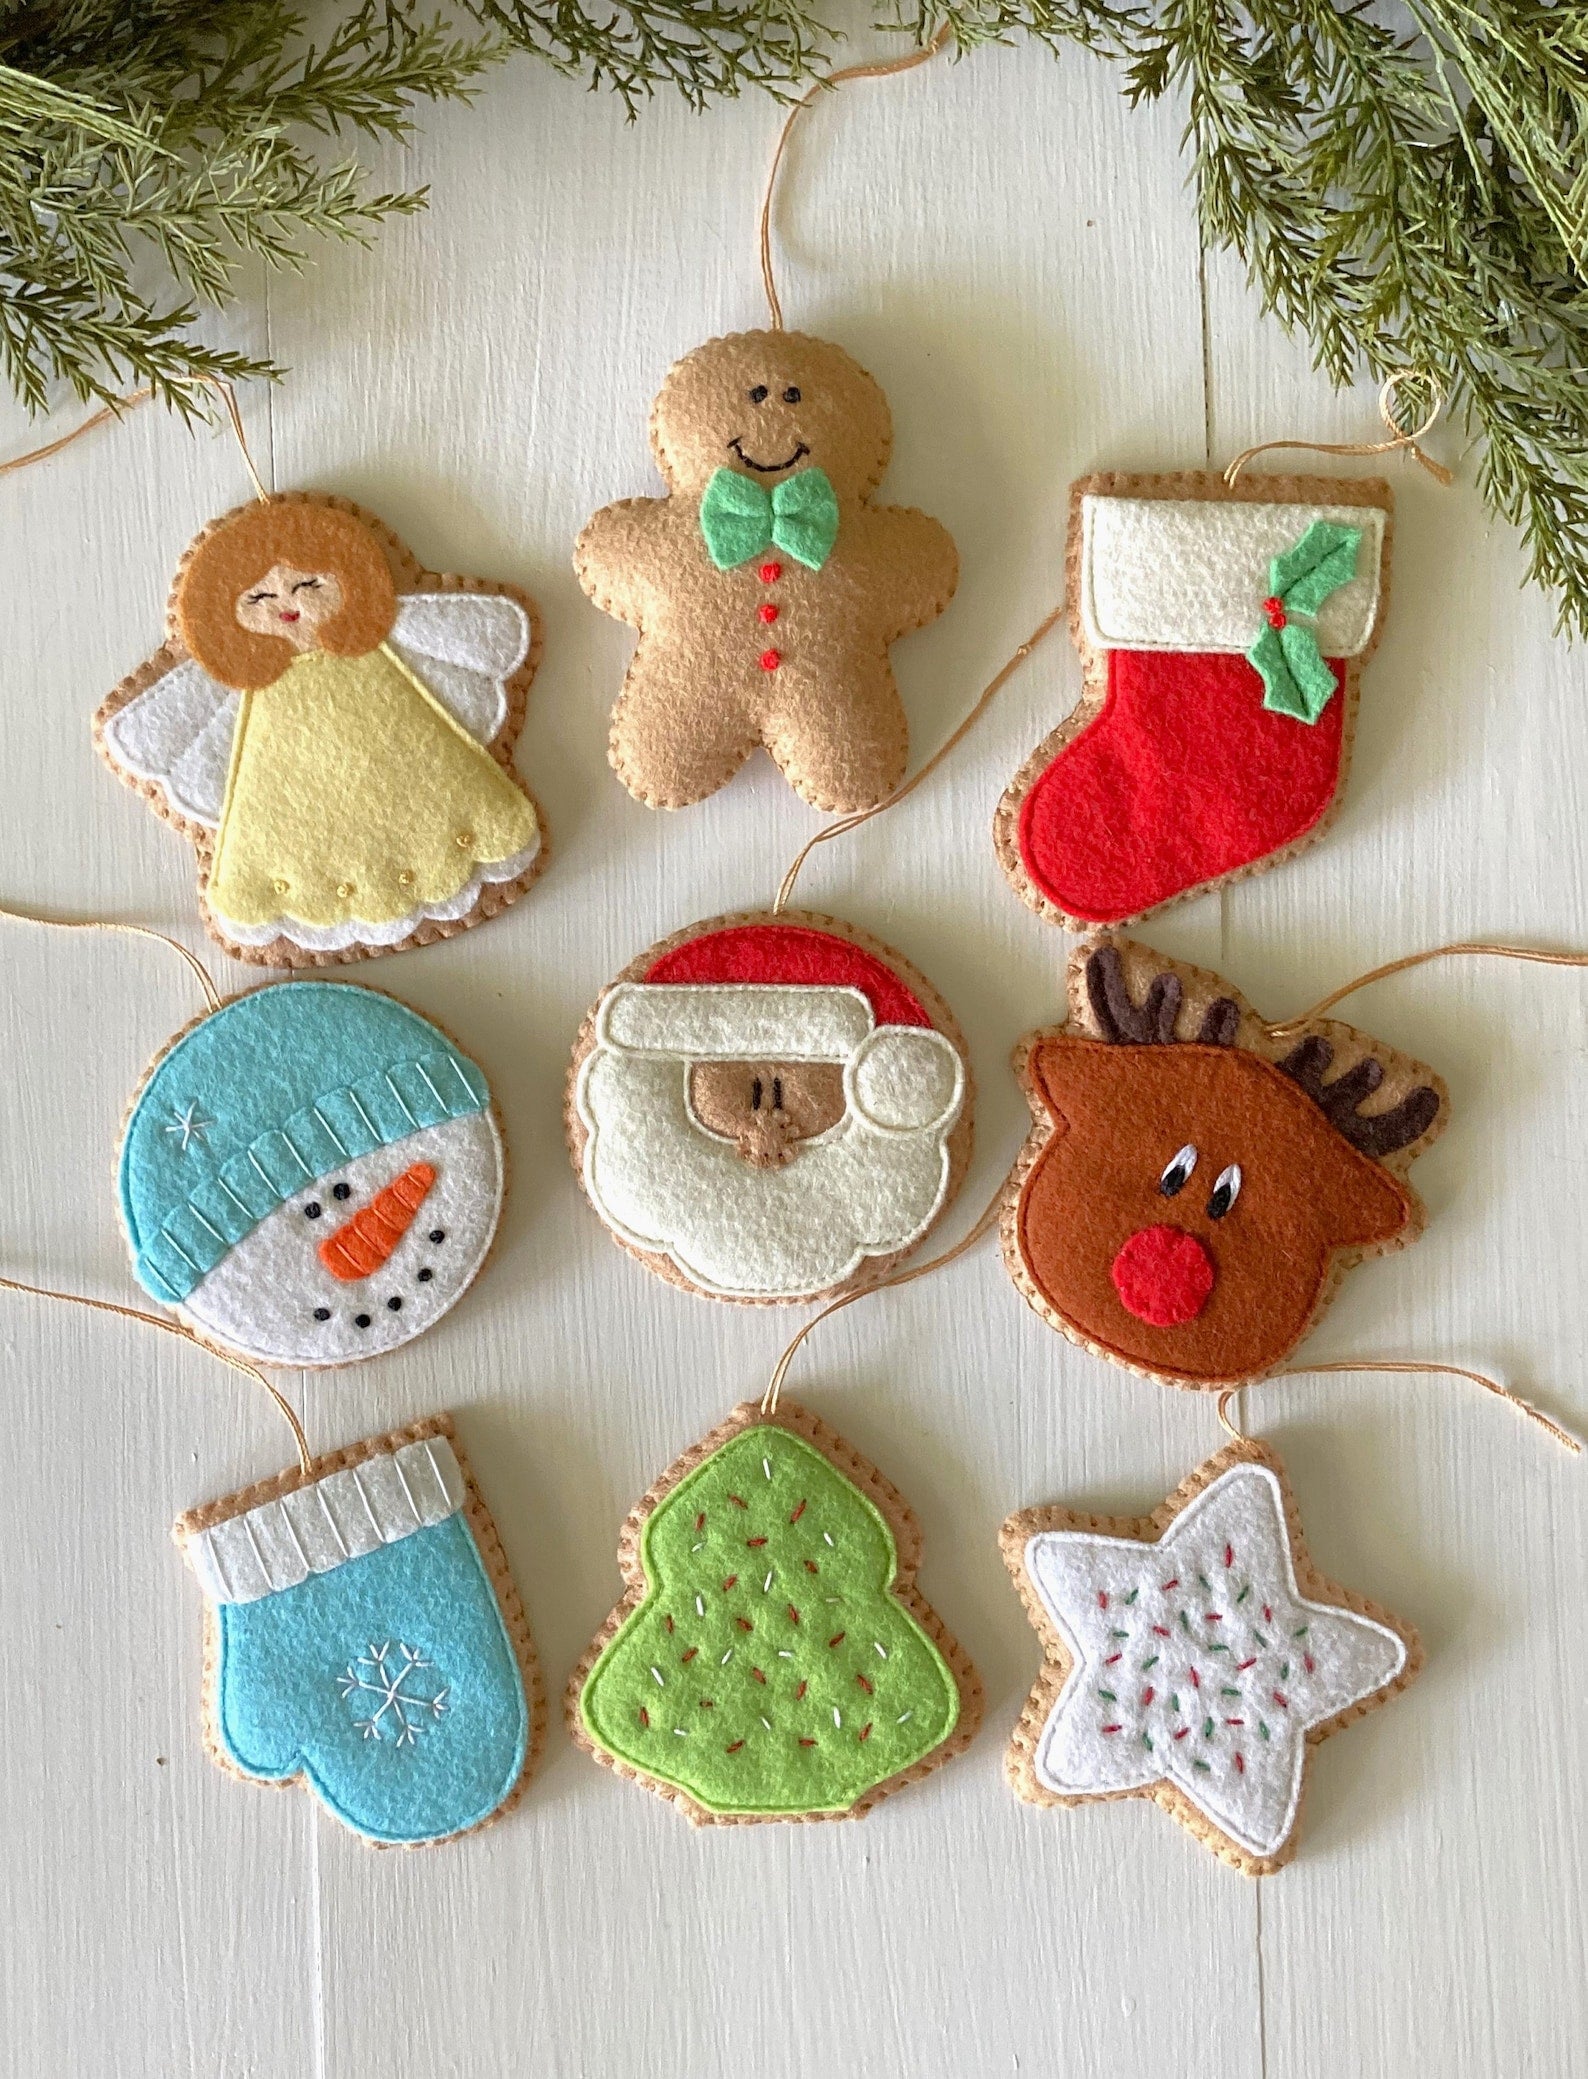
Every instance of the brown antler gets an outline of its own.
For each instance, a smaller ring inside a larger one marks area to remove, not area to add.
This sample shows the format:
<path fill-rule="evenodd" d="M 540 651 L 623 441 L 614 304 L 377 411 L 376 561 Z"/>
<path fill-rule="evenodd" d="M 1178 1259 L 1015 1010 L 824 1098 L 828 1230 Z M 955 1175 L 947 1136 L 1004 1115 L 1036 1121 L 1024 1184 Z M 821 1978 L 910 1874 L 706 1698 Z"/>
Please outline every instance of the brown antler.
<path fill-rule="evenodd" d="M 1381 1086 L 1384 1067 L 1369 1055 L 1327 1084 L 1324 1078 L 1334 1058 L 1334 1043 L 1319 1034 L 1307 1037 L 1275 1066 L 1290 1078 L 1317 1104 L 1333 1127 L 1358 1151 L 1377 1160 L 1419 1139 L 1436 1118 L 1440 1107 L 1439 1094 L 1429 1085 L 1416 1086 L 1400 1103 L 1381 1113 L 1365 1116 L 1357 1108 Z"/>
<path fill-rule="evenodd" d="M 1172 1044 L 1183 998 L 1182 980 L 1171 970 L 1155 975 L 1142 1004 L 1137 1005 L 1130 995 L 1117 946 L 1101 946 L 1088 957 L 1085 973 L 1088 1000 L 1101 1037 L 1110 1044 Z M 1218 998 L 1206 1007 L 1198 1037 L 1200 1044 L 1227 1046 L 1235 1044 L 1240 1022 L 1239 1007 L 1228 997 Z"/>

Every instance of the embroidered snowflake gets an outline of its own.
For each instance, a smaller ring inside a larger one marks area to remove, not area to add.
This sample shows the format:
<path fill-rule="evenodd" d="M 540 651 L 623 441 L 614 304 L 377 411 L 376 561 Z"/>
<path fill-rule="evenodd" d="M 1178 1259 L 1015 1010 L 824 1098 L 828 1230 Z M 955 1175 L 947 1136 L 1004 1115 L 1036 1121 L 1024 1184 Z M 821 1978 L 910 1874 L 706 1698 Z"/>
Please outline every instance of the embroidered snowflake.
<path fill-rule="evenodd" d="M 391 1738 L 398 1747 L 414 1744 L 420 1725 L 440 1718 L 446 1710 L 449 1691 L 445 1686 L 431 1694 L 432 1684 L 420 1671 L 434 1668 L 432 1663 L 416 1650 L 404 1643 L 373 1644 L 337 1679 L 341 1695 L 349 1700 L 354 1721 L 366 1739 Z"/>
<path fill-rule="evenodd" d="M 182 1109 L 173 1108 L 170 1121 L 163 1129 L 168 1136 L 179 1138 L 180 1152 L 186 1153 L 191 1143 L 196 1140 L 201 1144 L 205 1141 L 208 1131 L 216 1122 L 204 1114 L 196 1101 L 191 1101 Z"/>

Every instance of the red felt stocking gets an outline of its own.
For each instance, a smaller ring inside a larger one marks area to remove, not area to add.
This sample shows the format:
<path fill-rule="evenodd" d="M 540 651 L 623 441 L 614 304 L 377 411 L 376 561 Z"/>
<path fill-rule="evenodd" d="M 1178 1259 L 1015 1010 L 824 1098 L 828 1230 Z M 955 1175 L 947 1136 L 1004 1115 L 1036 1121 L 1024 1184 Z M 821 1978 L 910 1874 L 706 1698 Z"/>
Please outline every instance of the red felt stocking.
<path fill-rule="evenodd" d="M 1217 477 L 1184 474 L 1155 477 L 1094 476 L 1073 487 L 1070 540 L 1071 628 L 1086 668 L 1087 694 L 1073 714 L 1036 752 L 1003 798 L 995 828 L 999 852 L 1011 880 L 1031 906 L 1078 929 L 1123 923 L 1296 850 L 1322 829 L 1338 797 L 1348 763 L 1360 665 L 1378 636 L 1388 555 L 1390 497 L 1387 486 L 1296 477 L 1247 479 L 1233 492 Z"/>

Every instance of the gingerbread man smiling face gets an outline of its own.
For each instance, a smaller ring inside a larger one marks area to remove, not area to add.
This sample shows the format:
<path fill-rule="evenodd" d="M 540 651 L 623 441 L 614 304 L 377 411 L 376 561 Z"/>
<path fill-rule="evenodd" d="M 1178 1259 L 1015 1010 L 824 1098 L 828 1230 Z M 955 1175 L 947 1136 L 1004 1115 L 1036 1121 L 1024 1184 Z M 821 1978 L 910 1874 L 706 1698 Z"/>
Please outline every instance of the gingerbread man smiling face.
<path fill-rule="evenodd" d="M 639 641 L 612 719 L 610 762 L 632 794 L 651 807 L 684 807 L 725 784 L 759 743 L 805 800 L 834 813 L 874 806 L 901 781 L 907 758 L 907 725 L 887 654 L 892 641 L 940 614 L 957 584 L 957 551 L 942 526 L 919 511 L 870 503 L 891 454 L 892 432 L 888 403 L 874 380 L 838 347 L 803 334 L 753 331 L 711 341 L 673 366 L 653 409 L 650 437 L 669 495 L 624 501 L 598 512 L 580 536 L 574 561 L 581 583 L 599 608 L 639 630 Z"/>

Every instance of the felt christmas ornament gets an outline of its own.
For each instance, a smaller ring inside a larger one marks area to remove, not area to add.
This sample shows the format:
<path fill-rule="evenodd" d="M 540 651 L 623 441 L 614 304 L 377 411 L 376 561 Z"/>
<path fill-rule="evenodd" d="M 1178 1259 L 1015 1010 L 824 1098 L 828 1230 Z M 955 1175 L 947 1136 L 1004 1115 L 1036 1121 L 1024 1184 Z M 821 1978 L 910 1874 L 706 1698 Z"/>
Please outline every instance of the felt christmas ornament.
<path fill-rule="evenodd" d="M 1277 1452 L 1244 1437 L 1205 1462 L 1152 1515 L 1138 1519 L 1099 1517 L 1056 1506 L 1019 1511 L 1002 1526 L 1002 1552 L 1044 1646 L 1044 1665 L 1013 1736 L 1005 1768 L 1020 1797 L 1041 1805 L 1080 1805 L 1100 1798 L 1151 1797 L 1223 1860 L 1250 1875 L 1270 1875 L 1293 1856 L 1310 1752 L 1319 1742 L 1400 1692 L 1421 1668 L 1422 1650 L 1411 1627 L 1319 1574 L 1308 1556 L 1293 1495 Z"/>
<path fill-rule="evenodd" d="M 1316 1323 L 1349 1266 L 1414 1240 L 1426 1216 L 1404 1173 L 1446 1124 L 1449 1093 L 1432 1071 L 1339 1021 L 1313 1018 L 1271 1028 L 1219 976 L 1172 961 L 1133 941 L 1104 935 L 1081 944 L 1069 959 L 1070 1023 L 1021 1038 L 1013 1061 L 1035 1121 L 1006 1189 L 1001 1228 L 1005 1265 L 1034 1310 L 1082 1347 L 1169 1385 L 1216 1390 L 1257 1377 L 1283 1362 Z"/>
<path fill-rule="evenodd" d="M 823 1298 L 876 1281 L 931 1228 L 960 1186 L 971 1149 L 971 1085 L 965 1041 L 943 1000 L 901 955 L 855 928 L 828 917 L 789 911 L 740 913 L 695 924 L 652 947 L 606 987 L 583 1023 L 574 1049 L 564 1114 L 571 1159 L 592 1205 L 616 1239 L 658 1275 L 710 1298 L 769 1303 Z"/>
<path fill-rule="evenodd" d="M 535 604 L 514 586 L 427 572 L 382 522 L 343 499 L 303 493 L 263 498 L 212 523 L 189 545 L 172 586 L 164 646 L 108 696 L 95 717 L 95 741 L 111 767 L 196 845 L 205 925 L 235 959 L 299 968 L 362 958 L 447 937 L 502 910 L 529 886 L 545 862 L 544 820 L 510 764 L 541 645 Z"/>
<path fill-rule="evenodd" d="M 823 810 L 850 812 L 876 804 L 898 785 L 907 763 L 908 727 L 888 658 L 891 643 L 940 615 L 957 586 L 957 551 L 943 527 L 918 511 L 872 503 L 892 450 L 891 416 L 880 386 L 839 347 L 817 338 L 776 330 L 735 334 L 698 347 L 671 369 L 653 408 L 650 439 L 667 495 L 622 501 L 596 514 L 578 539 L 574 568 L 595 605 L 638 630 L 638 643 L 612 718 L 609 759 L 629 792 L 650 807 L 682 808 L 718 790 L 759 744 L 803 798 Z"/>
<path fill-rule="evenodd" d="M 348 1363 L 395 1348 L 432 1326 L 467 1290 L 492 1247 L 505 1187 L 505 1151 L 483 1072 L 439 1028 L 384 994 L 343 981 L 279 982 L 230 1000 L 187 1025 L 154 1059 L 129 1107 L 118 1164 L 118 1203 L 138 1282 L 201 1338 L 268 1364 L 319 1367 Z"/>
<path fill-rule="evenodd" d="M 921 1535 L 906 1502 L 879 1472 L 815 1416 L 786 1401 L 772 1415 L 752 1401 L 677 1460 L 625 1520 L 619 1549 L 626 1592 L 570 1680 L 565 1709 L 571 1736 L 605 1765 L 673 1801 L 697 1824 L 855 1817 L 964 1749 L 980 1721 L 980 1677 L 915 1586 Z"/>
<path fill-rule="evenodd" d="M 1105 473 L 1072 486 L 1067 566 L 1070 628 L 1085 669 L 1084 695 L 1072 714 L 1038 747 L 1004 795 L 995 820 L 995 843 L 1007 876 L 1028 905 L 1071 930 L 1124 922 L 1290 856 L 1321 834 L 1337 807 L 1347 774 L 1362 665 L 1378 641 L 1389 594 L 1392 495 L 1386 482 L 1291 476 L 1246 477 L 1231 488 L 1221 476 L 1196 473 L 1148 476 Z"/>
<path fill-rule="evenodd" d="M 333 1453 L 183 1515 L 173 1532 L 205 1595 L 204 1714 L 207 1746 L 219 1765 L 246 1780 L 278 1785 L 301 1780 L 342 1825 L 372 1844 L 416 1846 L 442 1841 L 486 1824 L 517 1802 L 544 1742 L 545 1710 L 532 1641 L 496 1530 L 445 1413 Z"/>

